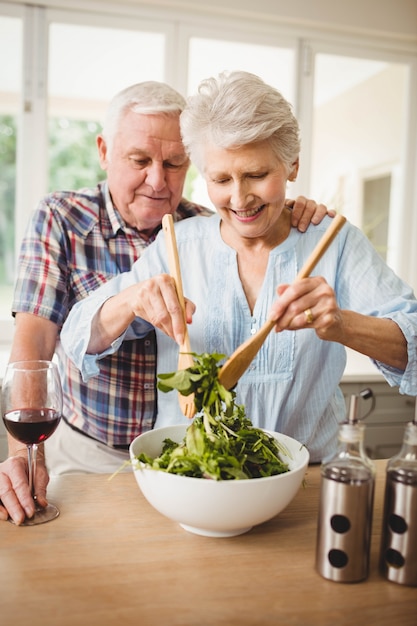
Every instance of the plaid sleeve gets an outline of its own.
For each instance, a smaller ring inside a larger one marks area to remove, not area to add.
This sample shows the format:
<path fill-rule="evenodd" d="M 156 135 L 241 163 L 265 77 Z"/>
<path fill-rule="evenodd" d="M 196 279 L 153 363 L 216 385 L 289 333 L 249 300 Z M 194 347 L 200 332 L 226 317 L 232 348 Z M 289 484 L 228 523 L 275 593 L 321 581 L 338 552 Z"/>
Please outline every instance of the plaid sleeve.
<path fill-rule="evenodd" d="M 67 286 L 68 270 L 68 251 L 65 237 L 56 213 L 52 209 L 51 205 L 53 201 L 50 195 L 49 199 L 42 200 L 31 217 L 21 246 L 12 307 L 13 314 L 17 312 L 26 312 L 41 316 L 61 326 L 68 310 L 68 291 Z"/>

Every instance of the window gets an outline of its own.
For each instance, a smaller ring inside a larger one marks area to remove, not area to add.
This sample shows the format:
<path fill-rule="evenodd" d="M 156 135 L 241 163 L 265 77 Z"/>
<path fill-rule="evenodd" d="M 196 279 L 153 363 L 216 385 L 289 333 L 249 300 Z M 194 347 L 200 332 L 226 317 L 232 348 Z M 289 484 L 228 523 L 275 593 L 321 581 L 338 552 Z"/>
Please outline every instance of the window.
<path fill-rule="evenodd" d="M 9 305 L 11 298 L 14 277 L 15 257 L 15 209 L 16 187 L 16 157 L 18 116 L 20 108 L 20 97 L 22 77 L 22 21 L 19 17 L 0 16 L 0 59 L 7 59 L 7 63 L 3 62 L 0 74 L 0 318 L 10 316 Z"/>
<path fill-rule="evenodd" d="M 389 236 L 389 218 L 391 195 L 391 175 L 390 173 L 381 176 L 364 178 L 362 196 L 363 200 L 362 227 L 363 231 L 368 237 L 376 249 L 386 262 Z"/>
<path fill-rule="evenodd" d="M 10 311 L 17 254 L 31 210 L 48 190 L 77 188 L 96 183 L 105 176 L 99 166 L 95 138 L 100 130 L 104 112 L 109 99 L 118 91 L 129 84 L 145 80 L 166 80 L 166 42 L 172 30 L 162 23 L 102 18 L 85 13 L 79 14 L 26 7 L 19 18 L 0 14 L 0 58 L 7 59 L 0 73 L 0 318 L 0 344 L 10 341 L 13 327 Z"/>
<path fill-rule="evenodd" d="M 292 46 L 283 47 L 253 43 L 249 43 L 245 41 L 230 41 L 222 39 L 195 36 L 190 38 L 189 47 L 188 86 L 188 93 L 195 92 L 201 80 L 210 76 L 216 75 L 225 70 L 244 70 L 258 75 L 264 80 L 279 89 L 286 98 L 293 102 L 294 98 L 295 62 L 295 40 Z"/>
<path fill-rule="evenodd" d="M 401 241 L 396 237 L 390 236 L 389 223 L 400 220 L 403 212 L 401 193 L 391 193 L 391 171 L 400 169 L 404 173 L 406 165 L 404 159 L 407 128 L 405 112 L 408 98 L 409 66 L 405 63 L 369 58 L 329 53 L 317 52 L 315 60 L 310 187 L 312 197 L 317 198 L 340 211 L 367 234 L 389 265 L 401 275 L 400 255 Z"/>
<path fill-rule="evenodd" d="M 95 139 L 100 130 L 106 106 L 115 93 L 133 83 L 148 80 L 164 80 L 165 37 L 163 33 L 54 22 L 49 26 L 48 83 L 49 141 L 49 189 L 74 189 L 95 184 L 105 176 L 99 166 Z M 145 51 L 147 63 L 143 63 Z"/>

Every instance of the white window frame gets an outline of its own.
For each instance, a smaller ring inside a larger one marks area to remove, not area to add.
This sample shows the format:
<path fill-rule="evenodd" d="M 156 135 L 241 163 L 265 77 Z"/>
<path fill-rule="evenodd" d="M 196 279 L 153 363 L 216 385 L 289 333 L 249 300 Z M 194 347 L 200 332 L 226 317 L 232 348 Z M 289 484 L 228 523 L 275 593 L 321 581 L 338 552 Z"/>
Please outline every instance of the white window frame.
<path fill-rule="evenodd" d="M 66 11 L 36 7 L 27 7 L 27 39 L 25 35 L 25 57 L 26 61 L 23 97 L 25 103 L 22 118 L 21 140 L 18 147 L 17 180 L 18 188 L 16 212 L 17 216 L 16 233 L 17 252 L 31 211 L 47 191 L 47 117 L 48 113 L 47 88 L 48 49 L 47 45 L 49 28 L 52 23 L 87 25 L 101 27 L 134 30 L 135 24 L 138 31 L 160 32 L 166 36 L 165 62 L 166 66 L 164 80 L 168 82 L 172 80 L 174 37 L 175 29 L 172 24 L 134 18 L 99 15 L 94 13 Z M 28 159 L 24 156 L 33 151 L 33 146 L 37 146 L 37 159 Z M 37 45 L 40 40 L 44 45 Z"/>
<path fill-rule="evenodd" d="M 0 367 L 4 366 L 5 359 L 5 355 L 11 344 L 14 332 L 14 323 L 10 316 L 6 318 L 0 318 Z M 23 5 L 3 3 L 0 3 L 0 14 L 6 17 L 11 17 L 23 20 L 22 21 L 23 28 L 24 30 L 25 17 L 27 8 Z M 18 193 L 18 183 L 16 180 L 16 197 Z M 15 228 L 17 228 L 18 219 L 16 215 L 15 224 Z M 16 170 L 18 166 L 16 162 Z M 0 371 L 0 378 L 1 376 L 1 369 Z"/>

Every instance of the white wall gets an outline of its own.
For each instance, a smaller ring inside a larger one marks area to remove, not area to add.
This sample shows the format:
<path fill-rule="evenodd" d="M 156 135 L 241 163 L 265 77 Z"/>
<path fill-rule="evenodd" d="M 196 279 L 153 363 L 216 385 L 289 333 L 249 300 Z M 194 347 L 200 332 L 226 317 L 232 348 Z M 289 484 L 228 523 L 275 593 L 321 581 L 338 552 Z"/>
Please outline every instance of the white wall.
<path fill-rule="evenodd" d="M 130 12 L 136 7 L 154 12 L 164 11 L 171 14 L 179 11 L 183 14 L 203 14 L 230 17 L 236 17 L 252 20 L 266 20 L 299 28 L 306 27 L 315 27 L 323 30 L 336 28 L 343 32 L 366 33 L 372 36 L 401 41 L 406 45 L 417 46 L 417 0 L 411 0 L 246 0 L 147 0 L 85 0 L 8 0 L 14 4 L 31 4 L 39 6 L 50 6 L 62 8 L 99 8 L 104 12 L 121 13 Z"/>
<path fill-rule="evenodd" d="M 317 108 L 314 143 L 316 160 L 312 163 L 311 179 L 312 183 L 311 197 L 318 197 L 331 206 L 334 188 L 326 189 L 325 185 L 334 185 L 339 172 L 344 170 L 340 163 L 349 164 L 352 168 L 352 178 L 356 180 L 358 171 L 365 170 L 377 163 L 398 163 L 402 159 L 399 150 L 401 143 L 398 139 L 402 132 L 406 72 L 399 72 L 393 65 L 368 80 Z M 344 212 L 348 211 L 349 219 L 360 224 L 362 215 L 353 213 L 355 209 L 360 210 L 353 187 L 351 193 L 347 193 L 345 200 L 349 205 L 342 208 Z M 381 121 L 375 106 L 376 100 L 384 103 L 384 118 L 391 121 L 383 128 L 385 133 L 381 134 Z M 336 153 L 334 149 L 334 137 L 338 137 L 339 143 L 344 148 Z M 352 111 L 360 112 L 360 120 L 352 119 Z M 352 186 L 352 181 L 346 181 L 348 186 Z M 348 119 L 353 123 L 344 123 Z M 366 143 L 366 150 L 362 149 Z"/>
<path fill-rule="evenodd" d="M 310 27 L 316 25 L 321 28 L 337 26 L 343 30 L 351 29 L 393 36 L 399 36 L 416 40 L 417 36 L 417 2 L 413 0 L 272 0 L 220 0 L 190 0 L 186 1 L 172 0 L 154 0 L 153 6 L 204 11 L 210 13 L 214 12 L 226 15 L 238 15 L 243 17 L 275 19 L 292 23 L 304 23 Z M 144 5 L 149 3 L 131 0 L 125 4 L 136 5 Z"/>

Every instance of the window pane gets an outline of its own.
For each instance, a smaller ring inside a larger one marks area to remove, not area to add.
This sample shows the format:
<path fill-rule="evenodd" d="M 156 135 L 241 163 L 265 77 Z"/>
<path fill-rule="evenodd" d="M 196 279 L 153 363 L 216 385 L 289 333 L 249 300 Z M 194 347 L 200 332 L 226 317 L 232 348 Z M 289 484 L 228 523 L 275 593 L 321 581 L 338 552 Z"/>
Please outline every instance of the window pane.
<path fill-rule="evenodd" d="M 292 102 L 294 95 L 294 49 L 239 42 L 194 37 L 190 39 L 189 52 L 189 66 L 188 93 L 195 92 L 201 80 L 208 77 L 216 75 L 225 70 L 243 70 L 256 74 L 268 83 L 276 87 L 288 99 Z"/>
<path fill-rule="evenodd" d="M 16 170 L 16 143 L 20 94 L 21 90 L 22 44 L 22 23 L 20 19 L 10 17 L 0 16 L 0 58 L 8 61 L 1 64 L 0 79 L 0 318 L 10 318 L 10 306 L 14 274 L 15 257 L 14 253 L 15 227 L 14 223 Z"/>
<path fill-rule="evenodd" d="M 372 242 L 374 247 L 385 261 L 387 261 L 387 248 L 388 236 L 389 214 L 389 205 L 391 194 L 391 174 L 365 180 L 363 180 L 363 222 L 366 227 L 365 233 Z"/>
<path fill-rule="evenodd" d="M 293 48 L 288 48 L 206 38 L 191 37 L 189 47 L 189 61 L 188 90 L 189 94 L 196 92 L 199 84 L 203 79 L 217 75 L 223 71 L 243 70 L 256 74 L 268 83 L 276 87 L 290 102 L 294 102 L 295 55 Z M 192 165 L 186 180 L 186 195 L 195 201 L 208 206 L 212 206 L 207 194 L 205 182 Z"/>
<path fill-rule="evenodd" d="M 100 130 L 104 112 L 110 99 L 119 91 L 133 83 L 149 80 L 164 80 L 165 35 L 161 33 L 155 33 L 55 23 L 50 26 L 49 61 L 49 164 L 49 189 L 76 188 L 86 185 L 93 185 L 106 176 L 99 166 L 95 138 Z"/>
<path fill-rule="evenodd" d="M 325 54 L 317 54 L 315 66 L 315 84 L 311 182 L 310 193 L 312 197 L 335 207 L 366 233 L 372 242 L 391 266 L 397 271 L 400 243 L 390 232 L 390 224 L 395 218 L 397 196 L 391 192 L 402 168 L 402 155 L 405 132 L 405 118 L 404 113 L 407 94 L 408 69 L 407 65 Z"/>

